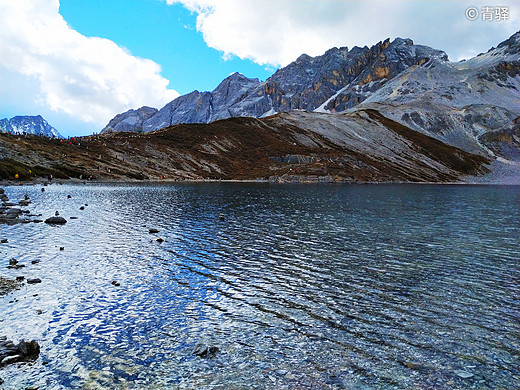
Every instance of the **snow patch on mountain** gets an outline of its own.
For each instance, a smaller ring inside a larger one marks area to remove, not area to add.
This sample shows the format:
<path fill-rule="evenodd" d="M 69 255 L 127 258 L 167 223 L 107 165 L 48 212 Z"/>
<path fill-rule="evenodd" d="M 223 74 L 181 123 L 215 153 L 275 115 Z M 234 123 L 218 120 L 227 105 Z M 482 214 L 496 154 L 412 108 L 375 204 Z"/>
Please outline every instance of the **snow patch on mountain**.
<path fill-rule="evenodd" d="M 5 118 L 0 120 L 0 131 L 15 134 L 30 134 L 49 137 L 62 138 L 61 134 L 44 119 L 40 114 L 36 116 L 16 116 L 10 119 Z"/>

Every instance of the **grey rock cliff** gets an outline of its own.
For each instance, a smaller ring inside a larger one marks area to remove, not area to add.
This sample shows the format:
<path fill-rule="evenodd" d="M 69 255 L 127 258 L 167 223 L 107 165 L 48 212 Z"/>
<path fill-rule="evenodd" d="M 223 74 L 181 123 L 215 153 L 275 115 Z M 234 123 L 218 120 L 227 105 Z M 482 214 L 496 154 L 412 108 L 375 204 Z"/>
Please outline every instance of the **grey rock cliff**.
<path fill-rule="evenodd" d="M 227 78 L 212 92 L 194 92 L 181 96 L 169 103 L 142 125 L 144 132 L 157 130 L 170 125 L 182 123 L 206 123 L 231 117 L 260 117 L 293 110 L 329 112 L 342 111 L 359 103 L 399 73 L 413 65 L 429 66 L 447 61 L 447 57 L 444 52 L 415 44 L 409 39 L 398 38 L 391 42 L 388 39 L 371 47 L 355 47 L 349 51 L 346 47 L 330 49 L 321 56 L 313 57 L 304 54 L 291 64 L 279 70 L 264 82 L 235 73 Z"/>
<path fill-rule="evenodd" d="M 102 131 L 103 133 L 114 132 L 128 132 L 132 131 L 135 132 L 139 132 L 143 130 L 143 123 L 157 113 L 159 111 L 157 109 L 145 106 L 144 106 L 136 110 L 132 109 L 123 113 L 118 115 L 112 119 Z"/>

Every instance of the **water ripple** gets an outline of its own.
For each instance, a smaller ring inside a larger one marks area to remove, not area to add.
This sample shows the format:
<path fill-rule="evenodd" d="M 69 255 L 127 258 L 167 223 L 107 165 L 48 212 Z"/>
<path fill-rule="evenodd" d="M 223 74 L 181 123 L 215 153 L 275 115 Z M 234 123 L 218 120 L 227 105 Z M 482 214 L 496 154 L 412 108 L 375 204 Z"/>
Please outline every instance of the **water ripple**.
<path fill-rule="evenodd" d="M 48 217 L 58 209 L 61 215 L 79 217 L 58 228 L 42 224 L 2 226 L 2 236 L 8 239 L 0 265 L 3 270 L 13 256 L 27 266 L 22 270 L 5 270 L 6 276 L 40 277 L 42 284 L 25 286 L 1 300 L 0 333 L 12 339 L 35 338 L 41 343 L 41 358 L 31 367 L 6 366 L 0 373 L 9 389 L 36 384 L 42 388 L 262 388 L 285 389 L 384 388 L 487 389 L 520 387 L 520 323 L 518 286 L 519 276 L 519 187 L 421 186 L 376 186 L 228 184 L 50 186 L 43 192 L 36 186 L 13 187 L 6 189 L 13 200 L 29 194 L 33 201 L 29 209 Z M 191 353 L 198 343 L 219 346 L 219 353 L 212 359 L 202 359 Z M 158 234 L 148 234 L 151 227 L 161 230 Z M 473 376 L 465 378 L 456 374 L 462 371 Z"/>

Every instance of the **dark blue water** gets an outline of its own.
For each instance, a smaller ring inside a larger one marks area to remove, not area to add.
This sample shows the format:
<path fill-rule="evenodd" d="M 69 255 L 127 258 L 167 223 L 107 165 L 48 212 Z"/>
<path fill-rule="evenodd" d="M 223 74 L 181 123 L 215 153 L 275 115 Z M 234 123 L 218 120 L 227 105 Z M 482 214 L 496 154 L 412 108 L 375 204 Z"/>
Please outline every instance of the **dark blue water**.
<path fill-rule="evenodd" d="M 42 284 L 26 285 L 0 300 L 0 334 L 14 340 L 37 339 L 41 346 L 40 358 L 32 365 L 12 365 L 0 370 L 5 389 L 20 389 L 33 384 L 43 389 L 88 388 L 257 389 L 515 389 L 520 388 L 520 310 L 519 187 L 475 186 L 391 185 L 184 184 L 147 186 L 123 185 L 51 185 L 42 193 L 39 186 L 6 187 L 10 199 L 21 199 L 26 192 L 34 202 L 27 208 L 49 218 L 57 209 L 69 222 L 56 228 L 45 224 L 1 225 L 1 236 L 10 242 L 1 246 L 0 275 L 42 278 Z M 220 348 L 212 358 L 204 358 L 192 354 L 198 344 Z M 10 257 L 27 265 L 23 270 L 7 270 Z M 149 227 L 161 230 L 149 235 Z"/>

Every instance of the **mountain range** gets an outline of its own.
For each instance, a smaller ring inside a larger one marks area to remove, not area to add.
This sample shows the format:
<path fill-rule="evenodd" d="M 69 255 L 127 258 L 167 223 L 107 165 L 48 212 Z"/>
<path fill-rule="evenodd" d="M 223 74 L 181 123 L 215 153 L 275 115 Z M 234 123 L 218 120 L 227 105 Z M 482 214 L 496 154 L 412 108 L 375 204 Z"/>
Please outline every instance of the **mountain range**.
<path fill-rule="evenodd" d="M 468 152 L 491 158 L 493 170 L 520 170 L 520 31 L 505 41 L 472 59 L 458 62 L 450 62 L 445 52 L 416 44 L 410 39 L 384 40 L 371 47 L 332 48 L 320 56 L 313 57 L 303 54 L 296 61 L 281 69 L 265 81 L 248 78 L 236 72 L 224 80 L 211 92 L 193 92 L 179 97 L 158 110 L 147 107 L 118 114 L 101 132 L 125 131 L 150 132 L 181 123 L 208 123 L 232 117 L 247 117 L 262 118 L 279 113 L 302 111 L 313 114 L 326 113 L 339 120 L 341 115 L 367 109 L 376 110 L 387 117 L 412 129 Z M 317 115 L 309 115 L 304 123 L 293 124 L 310 129 Z"/>
<path fill-rule="evenodd" d="M 409 39 L 384 40 L 369 48 L 334 48 L 317 57 L 302 56 L 263 82 L 235 73 L 224 80 L 211 92 L 194 92 L 177 98 L 160 109 L 144 107 L 117 115 L 99 135 L 84 137 L 66 143 L 45 138 L 25 139 L 0 134 L 0 178 L 31 177 L 50 173 L 55 177 L 71 177 L 107 180 L 153 180 L 260 179 L 282 181 L 441 182 L 520 183 L 520 32 L 496 46 L 468 61 L 450 62 L 444 52 L 415 44 Z"/>
<path fill-rule="evenodd" d="M 5 118 L 0 120 L 0 132 L 4 132 L 14 134 L 30 134 L 49 137 L 63 138 L 55 128 L 48 124 L 48 122 L 40 115 L 35 116 L 16 116 L 10 119 Z"/>

